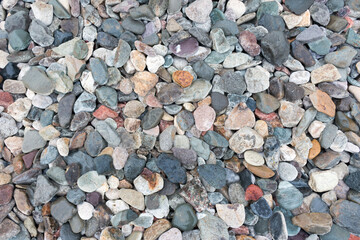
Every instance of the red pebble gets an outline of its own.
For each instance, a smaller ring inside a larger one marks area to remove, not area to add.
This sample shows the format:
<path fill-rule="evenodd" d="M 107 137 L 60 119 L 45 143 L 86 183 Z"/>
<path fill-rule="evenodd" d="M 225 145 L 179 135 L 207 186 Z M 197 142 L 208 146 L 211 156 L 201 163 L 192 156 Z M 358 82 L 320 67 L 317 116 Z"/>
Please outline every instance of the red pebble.
<path fill-rule="evenodd" d="M 245 195 L 245 199 L 246 201 L 253 200 L 251 201 L 256 201 L 263 196 L 263 192 L 260 187 L 256 186 L 258 185 L 250 184 L 246 190 Z"/>
<path fill-rule="evenodd" d="M 257 40 L 255 35 L 249 31 L 242 31 L 239 36 L 239 42 L 240 44 L 247 53 L 252 56 L 256 56 L 260 54 L 261 48 L 257 43 Z"/>
<path fill-rule="evenodd" d="M 360 240 L 360 237 L 356 236 L 352 234 L 350 234 L 350 236 L 348 240 Z"/>
<path fill-rule="evenodd" d="M 93 114 L 94 117 L 101 120 L 104 120 L 108 118 L 115 118 L 119 115 L 116 112 L 103 105 L 101 105 Z"/>
<path fill-rule="evenodd" d="M 2 106 L 6 108 L 14 102 L 13 98 L 9 92 L 0 92 L 0 106 Z"/>

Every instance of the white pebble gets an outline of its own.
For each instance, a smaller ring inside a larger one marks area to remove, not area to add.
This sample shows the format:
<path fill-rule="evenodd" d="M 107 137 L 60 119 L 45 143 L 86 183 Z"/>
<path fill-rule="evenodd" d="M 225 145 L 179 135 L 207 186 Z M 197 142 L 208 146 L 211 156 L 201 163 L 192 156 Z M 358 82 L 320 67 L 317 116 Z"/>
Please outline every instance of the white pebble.
<path fill-rule="evenodd" d="M 80 218 L 84 220 L 89 220 L 93 215 L 94 209 L 93 205 L 87 202 L 84 202 L 78 205 L 77 206 L 78 213 Z"/>

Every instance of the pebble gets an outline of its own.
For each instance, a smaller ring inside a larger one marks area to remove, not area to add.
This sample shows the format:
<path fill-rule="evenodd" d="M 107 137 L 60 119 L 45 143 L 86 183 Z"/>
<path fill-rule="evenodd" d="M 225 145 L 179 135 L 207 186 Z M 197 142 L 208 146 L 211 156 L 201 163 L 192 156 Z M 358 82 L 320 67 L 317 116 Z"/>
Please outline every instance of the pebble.
<path fill-rule="evenodd" d="M 227 224 L 221 219 L 206 212 L 204 217 L 200 219 L 199 220 L 197 225 L 200 231 L 200 235 L 201 239 L 220 239 L 222 238 L 227 239 L 229 238 L 229 234 L 227 230 Z"/>
<path fill-rule="evenodd" d="M 265 35 L 265 37 L 261 40 L 261 44 L 262 52 L 264 56 L 269 62 L 274 64 L 276 65 L 280 65 L 285 62 L 288 58 L 290 51 L 290 46 L 285 36 L 282 32 L 278 31 L 272 31 Z"/>
<path fill-rule="evenodd" d="M 242 153 L 248 150 L 259 148 L 263 145 L 264 142 L 262 137 L 254 130 L 248 127 L 244 127 L 240 129 L 229 139 L 229 147 L 234 151 L 237 153 Z"/>
<path fill-rule="evenodd" d="M 178 1 L 93 0 L 89 1 L 70 0 L 31 1 L 3 0 L 0 9 L 0 84 L 0 146 L 1 158 L 0 239 L 60 238 L 67 239 L 186 239 L 352 239 L 358 234 L 359 186 L 359 116 L 360 86 L 356 80 L 359 74 L 357 51 L 360 39 L 357 33 L 359 10 L 356 0 L 300 1 L 246 1 L 234 0 L 213 2 L 208 0 Z"/>
<path fill-rule="evenodd" d="M 279 116 L 284 127 L 295 127 L 299 122 L 303 116 L 305 112 L 304 109 L 303 109 L 299 107 L 295 104 L 287 101 L 281 101 L 281 103 L 279 111 Z"/>
<path fill-rule="evenodd" d="M 338 179 L 337 174 L 330 170 L 325 170 L 327 171 L 312 172 L 310 175 L 309 186 L 316 192 L 322 192 L 329 191 L 335 188 L 335 187 L 338 183 Z"/>
<path fill-rule="evenodd" d="M 196 1 L 190 4 L 185 10 L 186 16 L 191 20 L 197 23 L 205 23 L 209 18 L 210 13 L 212 9 L 212 2 L 208 0 L 196 0 Z"/>
<path fill-rule="evenodd" d="M 261 197 L 260 199 L 250 205 L 251 209 L 254 213 L 255 214 L 262 218 L 268 219 L 272 214 L 273 213 L 271 208 L 270 207 L 268 203 L 264 197 Z"/>
<path fill-rule="evenodd" d="M 148 71 L 144 71 L 142 72 L 137 72 L 132 78 L 131 76 L 131 81 L 133 82 L 135 86 L 134 91 L 141 96 L 145 96 L 149 90 L 153 88 L 158 81 L 158 76 L 153 73 L 147 72 Z"/>
<path fill-rule="evenodd" d="M 330 213 L 331 215 L 334 219 L 334 223 L 335 223 L 340 226 L 345 228 L 349 231 L 358 234 L 359 232 L 358 228 L 359 226 L 358 218 L 356 214 L 358 213 L 360 209 L 359 207 L 360 205 L 356 203 L 347 200 L 341 199 L 342 200 L 335 201 L 330 208 Z"/>
<path fill-rule="evenodd" d="M 281 207 L 290 210 L 297 209 L 295 208 L 300 207 L 303 202 L 303 196 L 301 192 L 293 185 L 287 181 L 281 181 L 276 192 L 276 197 L 278 202 Z"/>
<path fill-rule="evenodd" d="M 84 202 L 78 205 L 77 206 L 78 213 L 80 218 L 84 220 L 88 220 L 93 216 L 94 208 L 91 204 L 87 202 Z"/>
<path fill-rule="evenodd" d="M 158 157 L 156 161 L 156 165 L 165 173 L 168 178 L 169 181 L 173 183 L 185 183 L 186 181 L 186 172 L 184 168 L 182 168 L 180 163 L 174 156 L 167 154 L 163 153 Z"/>
<path fill-rule="evenodd" d="M 193 112 L 196 127 L 201 131 L 205 131 L 209 130 L 212 126 L 214 121 L 215 121 L 216 114 L 214 110 L 214 109 L 209 106 L 205 105 L 203 105 L 199 107 Z"/>
<path fill-rule="evenodd" d="M 338 70 L 334 65 L 330 64 L 326 64 L 316 69 L 311 72 L 311 81 L 313 84 L 317 84 L 323 82 L 332 82 L 340 79 L 341 77 L 341 76 Z"/>
<path fill-rule="evenodd" d="M 298 174 L 298 172 L 296 168 L 292 165 L 288 163 L 284 162 L 281 162 L 279 165 L 278 172 L 281 179 L 285 181 L 292 181 L 296 179 Z"/>
<path fill-rule="evenodd" d="M 330 214 L 326 213 L 303 213 L 299 215 L 294 217 L 293 218 L 292 220 L 295 225 L 299 226 L 305 230 L 310 233 L 321 235 L 323 235 L 330 232 L 333 223 Z"/>
<path fill-rule="evenodd" d="M 245 79 L 247 87 L 247 90 L 252 93 L 256 93 L 261 92 L 269 88 L 269 82 L 270 74 L 263 68 L 259 66 L 256 67 L 247 69 L 245 75 Z"/>
<path fill-rule="evenodd" d="M 244 158 L 246 162 L 254 166 L 262 166 L 265 162 L 263 156 L 261 154 L 254 151 L 249 150 L 244 153 Z"/>
<path fill-rule="evenodd" d="M 101 187 L 106 180 L 105 176 L 101 175 L 97 175 L 99 174 L 95 171 L 89 171 L 80 177 L 77 181 L 78 186 L 82 191 L 87 192 L 92 192 Z"/>
<path fill-rule="evenodd" d="M 328 116 L 333 117 L 335 116 L 335 111 L 336 107 L 334 103 L 329 96 L 324 92 L 320 90 L 317 90 L 313 93 L 309 95 L 311 102 L 316 110 L 325 114 Z"/>

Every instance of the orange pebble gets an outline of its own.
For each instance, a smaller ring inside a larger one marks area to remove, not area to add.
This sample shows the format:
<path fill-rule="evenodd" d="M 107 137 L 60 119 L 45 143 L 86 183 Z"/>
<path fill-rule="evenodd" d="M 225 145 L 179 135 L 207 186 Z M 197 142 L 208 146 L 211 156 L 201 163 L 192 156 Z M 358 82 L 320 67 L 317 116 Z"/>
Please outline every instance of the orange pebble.
<path fill-rule="evenodd" d="M 190 72 L 181 70 L 178 70 L 172 74 L 173 81 L 182 87 L 185 88 L 191 85 L 192 82 L 194 77 L 192 76 Z"/>

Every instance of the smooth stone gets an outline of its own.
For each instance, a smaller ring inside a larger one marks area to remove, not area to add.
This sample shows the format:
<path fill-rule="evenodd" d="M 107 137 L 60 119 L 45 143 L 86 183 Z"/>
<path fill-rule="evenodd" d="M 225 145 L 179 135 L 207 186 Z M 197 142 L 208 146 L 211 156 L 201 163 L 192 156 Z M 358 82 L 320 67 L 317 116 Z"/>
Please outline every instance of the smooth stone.
<path fill-rule="evenodd" d="M 298 175 L 298 171 L 297 170 L 292 164 L 285 162 L 281 162 L 279 165 L 278 172 L 281 179 L 285 181 L 292 181 L 296 179 Z"/>
<path fill-rule="evenodd" d="M 273 213 L 268 203 L 265 198 L 261 197 L 260 199 L 250 205 L 252 211 L 257 215 L 262 218 L 268 219 L 269 218 L 270 218 Z"/>
<path fill-rule="evenodd" d="M 90 60 L 90 64 L 91 72 L 95 82 L 101 85 L 105 85 L 108 81 L 109 78 L 108 71 L 107 67 L 105 63 L 102 59 L 98 58 L 91 58 Z"/>
<path fill-rule="evenodd" d="M 113 173 L 114 172 L 113 161 L 112 157 L 110 155 L 106 154 L 98 156 L 94 159 L 95 167 L 96 167 L 96 171 L 100 174 L 108 175 Z"/>
<path fill-rule="evenodd" d="M 320 197 L 318 197 L 314 198 L 311 202 L 310 207 L 310 211 L 313 212 L 329 213 L 329 209 L 327 205 Z"/>
<path fill-rule="evenodd" d="M 121 25 L 116 19 L 112 18 L 107 18 L 109 19 L 105 19 L 102 23 L 101 28 L 103 31 L 112 35 L 115 37 L 119 38 L 121 34 L 124 30 Z"/>
<path fill-rule="evenodd" d="M 304 45 L 304 44 L 296 40 L 291 43 L 291 51 L 294 58 L 298 60 L 302 63 L 303 63 L 305 67 L 310 67 L 315 65 L 315 60 L 311 53 Z"/>
<path fill-rule="evenodd" d="M 40 163 L 46 165 L 44 164 L 49 164 L 55 160 L 58 156 L 59 154 L 57 148 L 54 146 L 49 146 L 43 150 L 40 157 Z"/>
<path fill-rule="evenodd" d="M 341 153 L 334 152 L 334 151 L 329 150 L 323 153 L 322 153 L 316 157 L 313 161 L 315 165 L 316 166 L 321 169 L 330 169 L 337 165 L 341 160 L 343 157 Z"/>
<path fill-rule="evenodd" d="M 22 145 L 22 150 L 24 153 L 28 153 L 34 150 L 39 149 L 45 146 L 46 145 L 46 141 L 41 137 L 38 131 L 32 130 L 30 130 L 25 133 L 24 138 Z"/>
<path fill-rule="evenodd" d="M 52 217 L 56 220 L 61 223 L 65 223 L 73 217 L 76 213 L 76 208 L 63 197 L 61 197 L 52 203 L 50 209 Z"/>
<path fill-rule="evenodd" d="M 129 223 L 137 218 L 139 216 L 134 211 L 130 209 L 126 209 L 118 213 L 111 218 L 111 223 L 114 227 L 118 227 L 118 225 L 124 225 Z"/>
<path fill-rule="evenodd" d="M 335 224 L 333 224 L 330 232 L 324 235 L 320 236 L 320 239 L 323 240 L 331 240 L 344 239 L 348 239 L 350 238 L 350 234 L 346 229 L 339 226 Z"/>
<path fill-rule="evenodd" d="M 235 133 L 232 136 L 229 140 L 229 145 L 230 149 L 231 149 L 237 153 L 242 153 L 248 150 L 259 148 L 264 144 L 263 138 L 254 130 L 248 127 L 244 127 L 240 129 Z"/>
<path fill-rule="evenodd" d="M 119 195 L 122 200 L 131 206 L 142 211 L 143 210 L 145 209 L 145 203 L 143 194 L 135 190 L 131 189 L 127 189 L 121 188 L 123 189 L 120 189 Z"/>
<path fill-rule="evenodd" d="M 306 231 L 310 233 L 321 235 L 323 235 L 331 231 L 332 224 L 332 219 L 330 215 L 331 214 L 323 213 L 303 213 L 294 217 L 293 216 L 292 222 Z"/>
<path fill-rule="evenodd" d="M 156 160 L 156 164 L 165 174 L 168 178 L 169 181 L 173 183 L 180 183 L 184 184 L 186 181 L 186 173 L 185 169 L 181 166 L 181 164 L 178 159 L 177 159 L 172 155 L 171 155 L 163 153 L 159 155 L 159 156 Z"/>
<path fill-rule="evenodd" d="M 329 191 L 335 188 L 338 183 L 338 178 L 336 173 L 330 170 L 315 172 L 310 173 L 309 187 L 310 186 L 315 192 L 324 192 Z"/>
<path fill-rule="evenodd" d="M 360 171 L 356 171 L 356 172 L 351 173 L 345 178 L 345 182 L 346 184 L 349 188 L 357 191 L 360 192 L 360 187 L 359 182 L 360 184 Z"/>
<path fill-rule="evenodd" d="M 234 204 L 216 204 L 216 209 L 220 218 L 229 226 L 233 228 L 237 228 L 244 224 L 245 218 L 245 210 L 244 205 L 236 203 Z"/>
<path fill-rule="evenodd" d="M 195 124 L 195 120 L 193 114 L 190 112 L 186 110 L 182 110 L 176 117 L 175 121 L 177 125 L 181 130 L 186 131 L 190 129 Z"/>
<path fill-rule="evenodd" d="M 274 239 L 288 239 L 288 234 L 287 225 L 284 214 L 280 211 L 275 211 L 269 220 L 269 229 L 271 234 Z"/>
<path fill-rule="evenodd" d="M 311 7 L 311 6 L 314 2 L 314 0 L 307 0 L 303 2 L 300 4 L 298 1 L 294 0 L 289 0 L 291 1 L 287 1 L 285 5 L 289 8 L 289 10 L 293 12 L 298 15 L 302 14 L 304 12 Z"/>
<path fill-rule="evenodd" d="M 327 124 L 324 130 L 322 132 L 319 141 L 322 147 L 326 149 L 330 148 L 330 147 L 334 140 L 335 139 L 338 128 L 336 125 L 332 124 Z"/>
<path fill-rule="evenodd" d="M 191 138 L 190 139 L 190 144 L 193 150 L 195 150 L 195 151 L 198 156 L 203 158 L 207 160 L 209 158 L 210 154 L 210 146 L 205 142 L 197 138 L 193 137 Z"/>
<path fill-rule="evenodd" d="M 336 15 L 330 15 L 330 19 L 329 24 L 325 27 L 328 29 L 334 32 L 340 32 L 344 30 L 345 30 L 348 25 L 348 21 L 345 19 Z"/>
<path fill-rule="evenodd" d="M 97 98 L 100 103 L 112 109 L 116 109 L 117 107 L 118 100 L 117 99 L 117 93 L 115 89 L 111 87 L 106 86 L 102 86 L 102 87 L 96 89 L 95 93 Z"/>
<path fill-rule="evenodd" d="M 164 86 L 163 85 L 157 94 L 157 97 L 161 104 L 172 104 L 181 98 L 182 95 L 184 91 L 180 85 L 173 83 L 169 83 Z"/>
<path fill-rule="evenodd" d="M 192 65 L 193 69 L 195 72 L 198 78 L 200 78 L 208 80 L 212 80 L 214 75 L 214 69 L 207 64 L 206 62 L 202 61 L 198 61 L 194 64 Z"/>
<path fill-rule="evenodd" d="M 194 81 L 191 86 L 185 89 L 184 90 L 183 94 L 176 102 L 176 104 L 180 104 L 188 102 L 196 102 L 201 100 L 205 98 L 209 93 L 212 87 L 211 83 L 209 81 L 198 79 L 199 80 Z"/>
<path fill-rule="evenodd" d="M 197 225 L 200 231 L 200 235 L 201 239 L 229 239 L 229 234 L 227 230 L 227 224 L 221 219 L 215 216 L 212 216 L 209 212 L 204 212 L 205 216 L 199 220 Z"/>
<path fill-rule="evenodd" d="M 19 226 L 14 222 L 7 218 L 0 223 L 0 237 L 3 239 L 11 239 L 15 237 L 21 230 Z"/>
<path fill-rule="evenodd" d="M 328 8 L 324 3 L 320 2 L 314 2 L 314 3 L 310 8 L 311 18 L 316 22 L 323 26 L 327 26 L 330 21 L 330 12 Z"/>
<path fill-rule="evenodd" d="M 101 175 L 97 175 L 99 174 L 95 171 L 89 171 L 80 177 L 77 181 L 78 186 L 82 191 L 87 192 L 92 192 L 101 187 L 106 180 L 105 176 Z"/>
<path fill-rule="evenodd" d="M 145 160 L 139 157 L 135 154 L 131 154 L 133 155 L 130 155 L 126 162 L 124 166 L 124 170 L 125 178 L 128 180 L 133 181 L 136 177 L 140 175 L 140 174 L 143 170 L 145 166 Z"/>
<path fill-rule="evenodd" d="M 210 35 L 211 40 L 212 38 L 213 45 L 214 46 L 212 46 L 214 50 L 220 53 L 224 53 L 228 51 L 230 49 L 230 45 L 226 38 L 224 33 L 222 29 L 220 28 L 215 28 L 211 30 Z"/>
<path fill-rule="evenodd" d="M 300 206 L 303 202 L 303 196 L 301 192 L 293 185 L 290 183 L 286 181 L 281 181 L 276 192 L 276 196 L 280 206 L 286 209 L 291 210 L 292 210 Z"/>
<path fill-rule="evenodd" d="M 64 6 L 56 0 L 51 0 L 47 3 L 53 5 L 54 15 L 57 17 L 61 19 L 69 19 L 71 16 Z"/>
<path fill-rule="evenodd" d="M 273 112 L 277 110 L 280 106 L 280 102 L 274 97 L 272 95 L 262 92 L 254 95 L 254 99 L 256 100 L 256 107 L 262 112 L 268 114 Z"/>
<path fill-rule="evenodd" d="M 147 130 L 156 127 L 160 122 L 160 121 L 164 114 L 164 110 L 160 108 L 155 108 L 150 110 L 145 114 L 145 115 L 142 120 L 141 125 L 144 130 Z"/>
<path fill-rule="evenodd" d="M 121 139 L 119 134 L 108 122 L 104 121 L 98 121 L 97 123 L 96 121 L 95 127 L 96 129 L 105 140 L 108 144 L 109 146 L 113 147 L 117 146 L 121 143 Z"/>
<path fill-rule="evenodd" d="M 8 35 L 9 43 L 12 49 L 13 49 L 16 51 L 20 51 L 26 49 L 29 45 L 31 41 L 31 38 L 29 33 L 21 29 L 18 29 L 14 30 Z"/>
<path fill-rule="evenodd" d="M 70 224 L 65 224 L 61 227 L 60 231 L 60 235 L 61 239 L 77 240 L 80 239 L 81 235 L 80 233 L 74 233 L 71 227 L 71 221 Z"/>
<path fill-rule="evenodd" d="M 76 98 L 75 94 L 70 93 L 61 98 L 61 99 L 59 102 L 58 109 L 59 123 L 61 127 L 68 127 L 69 123 L 70 124 L 72 116 L 72 111 Z"/>
<path fill-rule="evenodd" d="M 204 136 L 204 141 L 210 145 L 217 147 L 228 147 L 228 141 L 223 136 L 218 133 L 214 131 L 208 130 Z"/>
<path fill-rule="evenodd" d="M 81 151 L 75 151 L 77 152 L 70 153 L 65 159 L 66 163 L 69 164 L 79 164 L 81 167 L 81 173 L 83 174 L 92 170 L 95 170 L 95 167 L 94 162 L 92 157 Z"/>
<path fill-rule="evenodd" d="M 325 34 L 323 30 L 317 25 L 311 25 L 311 26 L 303 31 L 298 35 L 297 34 L 296 40 L 297 40 L 303 43 L 308 43 L 313 42 L 319 40 L 324 37 L 325 37 Z"/>
<path fill-rule="evenodd" d="M 200 177 L 205 180 L 208 184 L 216 189 L 220 189 L 226 185 L 226 176 L 225 169 L 222 167 L 218 165 L 214 164 L 203 164 L 205 165 L 200 165 L 197 169 L 198 172 Z"/>
<path fill-rule="evenodd" d="M 341 227 L 343 227 L 349 231 L 356 234 L 359 234 L 359 216 L 358 214 L 360 210 L 360 205 L 356 203 L 346 200 L 341 199 L 335 202 L 331 205 L 330 210 L 331 215 L 334 219 L 334 223 L 340 226 Z"/>
<path fill-rule="evenodd" d="M 325 37 L 316 41 L 310 42 L 308 45 L 311 50 L 320 55 L 325 55 L 329 53 L 332 44 L 331 41 L 327 38 Z"/>
<path fill-rule="evenodd" d="M 55 87 L 55 83 L 49 78 L 47 76 L 45 72 L 39 68 L 35 67 L 31 67 L 21 73 L 25 74 L 21 76 L 21 78 L 26 88 L 30 89 L 36 93 L 44 95 L 50 95 L 53 91 Z"/>
<path fill-rule="evenodd" d="M 227 97 L 223 94 L 216 92 L 212 92 L 211 95 L 211 107 L 218 113 L 222 111 L 228 106 L 229 102 Z"/>
<path fill-rule="evenodd" d="M 30 25 L 29 30 L 30 36 L 34 42 L 43 47 L 47 47 L 54 43 L 54 37 L 53 37 L 51 32 L 48 27 L 44 25 L 41 21 L 37 20 L 33 20 Z"/>
<path fill-rule="evenodd" d="M 242 53 L 231 53 L 225 58 L 223 64 L 224 68 L 234 68 L 245 64 L 251 61 L 252 59 L 252 57 L 246 54 Z"/>
<path fill-rule="evenodd" d="M 77 205 L 83 202 L 85 199 L 86 198 L 85 193 L 78 188 L 74 188 L 69 190 L 66 195 L 66 199 L 71 203 L 75 205 Z"/>
<path fill-rule="evenodd" d="M 188 18 L 193 21 L 197 23 L 204 23 L 209 19 L 210 11 L 211 13 L 213 7 L 212 2 L 213 1 L 207 0 L 197 0 L 193 2 L 185 9 L 185 13 Z"/>

